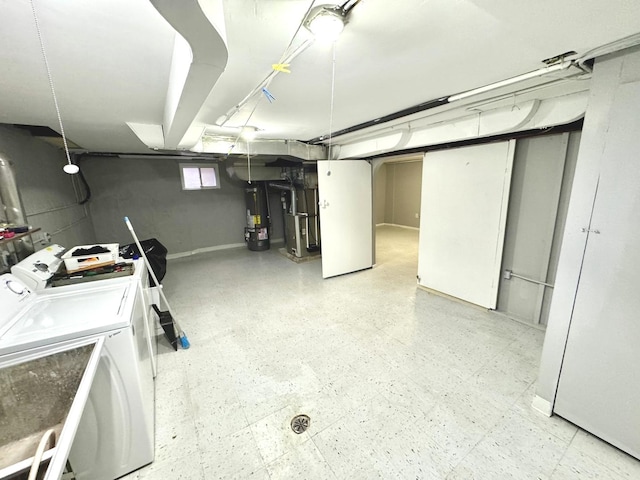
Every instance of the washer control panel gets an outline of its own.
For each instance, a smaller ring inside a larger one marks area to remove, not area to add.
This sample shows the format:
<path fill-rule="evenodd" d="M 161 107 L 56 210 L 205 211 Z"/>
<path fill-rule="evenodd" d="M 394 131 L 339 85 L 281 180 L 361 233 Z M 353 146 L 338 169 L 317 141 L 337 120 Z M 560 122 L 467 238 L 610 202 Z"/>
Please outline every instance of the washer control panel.
<path fill-rule="evenodd" d="M 0 276 L 0 304 L 3 308 L 0 308 L 0 333 L 4 326 L 10 323 L 20 311 L 29 303 L 35 300 L 35 294 L 21 281 L 16 277 L 11 274 L 4 274 Z"/>
<path fill-rule="evenodd" d="M 49 280 L 56 272 L 62 263 L 61 256 L 67 250 L 63 247 L 56 244 L 47 247 L 34 253 L 11 268 L 11 273 L 19 279 L 32 290 L 39 291 L 45 288 Z"/>

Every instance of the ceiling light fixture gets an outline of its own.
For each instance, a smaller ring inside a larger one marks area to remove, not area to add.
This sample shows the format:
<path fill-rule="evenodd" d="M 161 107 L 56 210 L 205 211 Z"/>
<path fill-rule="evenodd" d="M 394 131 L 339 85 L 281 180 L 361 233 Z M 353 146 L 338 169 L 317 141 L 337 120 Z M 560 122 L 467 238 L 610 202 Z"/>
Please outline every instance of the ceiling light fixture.
<path fill-rule="evenodd" d="M 321 41 L 335 41 L 343 30 L 346 22 L 346 17 L 347 13 L 345 9 L 338 5 L 319 5 L 310 10 L 303 23 L 306 28 L 313 33 L 316 38 Z"/>
<path fill-rule="evenodd" d="M 244 126 L 241 130 L 240 134 L 243 139 L 247 141 L 251 141 L 255 139 L 257 135 L 258 129 L 257 127 L 249 126 Z"/>

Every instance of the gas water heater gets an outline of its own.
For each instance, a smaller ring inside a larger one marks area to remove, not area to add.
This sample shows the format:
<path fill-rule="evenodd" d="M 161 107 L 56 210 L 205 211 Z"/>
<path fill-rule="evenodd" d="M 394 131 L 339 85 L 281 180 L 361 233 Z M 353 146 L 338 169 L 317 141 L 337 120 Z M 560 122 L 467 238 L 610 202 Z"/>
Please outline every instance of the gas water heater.
<path fill-rule="evenodd" d="M 262 184 L 245 189 L 246 215 L 245 240 L 249 249 L 253 251 L 263 251 L 270 249 L 269 231 L 270 217 L 269 219 L 268 200 L 266 190 Z"/>

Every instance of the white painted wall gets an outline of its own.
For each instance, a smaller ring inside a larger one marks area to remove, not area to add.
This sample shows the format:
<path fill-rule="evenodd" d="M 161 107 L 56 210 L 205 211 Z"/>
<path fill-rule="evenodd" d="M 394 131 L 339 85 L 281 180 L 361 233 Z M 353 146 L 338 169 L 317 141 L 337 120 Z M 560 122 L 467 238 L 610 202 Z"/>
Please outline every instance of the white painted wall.
<path fill-rule="evenodd" d="M 574 180 L 556 278 L 554 295 L 551 305 L 546 335 L 542 355 L 534 406 L 550 415 L 554 401 L 581 269 L 586 237 L 580 230 L 589 224 L 592 209 L 595 197 L 608 126 L 612 120 L 610 113 L 615 95 L 622 84 L 640 80 L 640 47 L 632 49 L 596 60 L 593 77 L 591 81 L 591 89 Z M 629 110 L 637 111 L 637 105 L 628 105 Z M 637 152 L 630 148 L 629 155 L 637 156 Z"/>

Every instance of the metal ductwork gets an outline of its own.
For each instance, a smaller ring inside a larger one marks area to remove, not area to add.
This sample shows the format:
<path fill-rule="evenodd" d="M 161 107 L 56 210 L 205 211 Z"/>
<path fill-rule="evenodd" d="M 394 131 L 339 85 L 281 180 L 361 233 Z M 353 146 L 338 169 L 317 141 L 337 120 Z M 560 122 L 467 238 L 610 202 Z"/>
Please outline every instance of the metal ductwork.
<path fill-rule="evenodd" d="M 320 233 L 318 203 L 318 186 L 316 165 L 287 169 L 283 177 L 285 181 L 267 183 L 269 188 L 281 191 L 281 201 L 283 210 L 285 231 L 285 249 L 290 259 L 298 261 L 304 258 L 311 258 L 320 254 Z"/>
<path fill-rule="evenodd" d="M 299 167 L 306 163 L 314 163 L 327 158 L 327 148 L 322 145 L 309 145 L 303 142 L 288 140 L 264 140 L 247 143 L 233 139 L 219 140 L 221 139 L 211 139 L 203 143 L 203 153 L 228 155 L 225 161 L 225 168 L 230 178 L 246 182 L 282 180 L 282 167 Z"/>
<path fill-rule="evenodd" d="M 233 180 L 244 182 L 265 181 L 280 180 L 282 177 L 281 173 L 282 171 L 281 167 L 272 166 L 262 161 L 251 161 L 251 165 L 246 159 L 228 159 L 225 163 L 225 169 L 230 178 Z"/>
<path fill-rule="evenodd" d="M 233 138 L 224 138 L 205 136 L 202 143 L 202 153 L 209 153 L 225 155 L 238 155 L 254 157 L 262 156 L 279 157 L 287 157 L 304 161 L 313 161 L 326 160 L 328 152 L 324 145 L 310 145 L 306 143 L 294 140 L 256 140 L 249 142 Z"/>
<path fill-rule="evenodd" d="M 19 192 L 14 172 L 12 167 L 12 163 L 4 153 L 0 152 L 0 221 L 17 226 L 23 226 L 27 225 L 26 214 Z"/>

